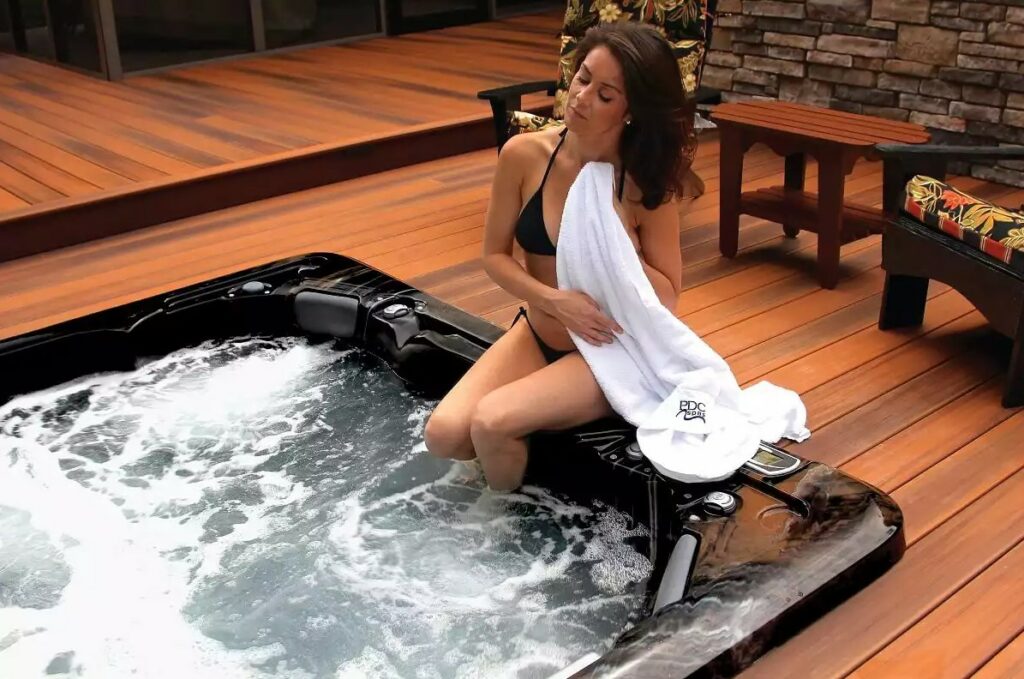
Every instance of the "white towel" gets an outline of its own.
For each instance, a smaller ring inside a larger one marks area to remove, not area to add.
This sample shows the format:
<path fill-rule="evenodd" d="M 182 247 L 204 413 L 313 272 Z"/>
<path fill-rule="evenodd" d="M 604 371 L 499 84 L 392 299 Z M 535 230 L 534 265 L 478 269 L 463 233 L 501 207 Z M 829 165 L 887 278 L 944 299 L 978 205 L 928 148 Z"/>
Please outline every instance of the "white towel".
<path fill-rule="evenodd" d="M 742 391 L 726 362 L 661 303 L 643 268 L 636 251 L 613 204 L 613 165 L 591 162 L 583 168 L 568 193 L 558 238 L 556 260 L 558 288 L 580 290 L 591 296 L 624 330 L 612 343 L 595 347 L 573 333 L 572 337 L 614 410 L 637 428 L 639 448 L 661 474 L 686 482 L 712 481 L 728 477 L 755 454 L 761 440 L 776 441 L 785 436 L 798 441 L 808 438 L 805 407 L 796 393 L 762 381 Z"/>

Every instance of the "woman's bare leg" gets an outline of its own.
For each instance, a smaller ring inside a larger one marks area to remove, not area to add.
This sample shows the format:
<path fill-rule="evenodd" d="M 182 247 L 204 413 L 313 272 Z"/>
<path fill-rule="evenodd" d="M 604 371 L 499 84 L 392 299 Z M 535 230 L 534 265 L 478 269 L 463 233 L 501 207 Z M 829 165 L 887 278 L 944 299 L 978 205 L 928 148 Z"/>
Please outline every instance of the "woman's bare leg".
<path fill-rule="evenodd" d="M 476 456 L 470 434 L 472 417 L 477 405 L 485 395 L 494 390 L 544 367 L 545 361 L 525 319 L 514 325 L 485 352 L 441 401 L 429 418 L 425 430 L 425 439 L 428 450 L 435 456 L 463 460 L 469 460 Z"/>
<path fill-rule="evenodd" d="M 539 370 L 491 391 L 480 400 L 473 415 L 471 429 L 472 441 L 491 489 L 503 491 L 512 490 L 521 485 L 526 466 L 527 454 L 526 435 L 542 429 L 554 430 L 567 429 L 612 414 L 612 410 L 584 359 L 577 351 Z"/>

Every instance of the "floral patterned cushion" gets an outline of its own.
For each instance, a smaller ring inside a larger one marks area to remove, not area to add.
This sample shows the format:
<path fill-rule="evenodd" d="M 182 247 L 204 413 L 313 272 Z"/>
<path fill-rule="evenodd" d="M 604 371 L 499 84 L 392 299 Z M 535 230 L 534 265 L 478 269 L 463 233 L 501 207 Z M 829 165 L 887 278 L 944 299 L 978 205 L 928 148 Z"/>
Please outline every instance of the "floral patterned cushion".
<path fill-rule="evenodd" d="M 521 111 L 512 111 L 508 113 L 509 136 L 524 132 L 534 132 L 553 127 L 560 127 L 564 125 L 562 120 Z"/>
<path fill-rule="evenodd" d="M 576 47 L 589 28 L 601 22 L 622 21 L 639 21 L 651 24 L 671 42 L 678 62 L 685 91 L 692 95 L 698 88 L 717 0 L 568 0 L 562 31 L 557 84 L 552 119 L 517 111 L 508 113 L 509 134 L 513 135 L 521 132 L 534 131 L 560 125 L 564 115 L 568 90 L 573 74 L 573 64 Z"/>
<path fill-rule="evenodd" d="M 999 207 L 964 193 L 937 179 L 919 175 L 910 180 L 906 186 L 904 208 L 906 212 L 933 229 L 944 232 L 1005 263 L 1018 272 L 1024 273 L 1024 212 L 1018 212 Z"/>
<path fill-rule="evenodd" d="M 572 68 L 576 46 L 589 28 L 601 22 L 626 21 L 639 21 L 653 25 L 672 45 L 679 63 L 685 89 L 689 93 L 694 92 L 699 84 L 706 44 L 711 28 L 714 0 L 568 0 L 562 32 L 557 86 L 554 107 L 554 117 L 561 118 L 564 114 L 568 90 L 573 74 Z"/>

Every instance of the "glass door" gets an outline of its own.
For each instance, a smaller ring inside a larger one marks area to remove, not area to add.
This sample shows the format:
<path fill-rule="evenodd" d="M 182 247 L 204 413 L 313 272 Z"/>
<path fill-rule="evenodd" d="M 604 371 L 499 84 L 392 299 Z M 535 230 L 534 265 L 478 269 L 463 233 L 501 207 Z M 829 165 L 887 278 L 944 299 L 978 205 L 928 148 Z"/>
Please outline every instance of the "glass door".
<path fill-rule="evenodd" d="M 113 10 L 122 67 L 125 72 L 153 69 L 170 65 L 225 57 L 254 51 L 254 47 L 250 0 L 113 0 Z"/>
<path fill-rule="evenodd" d="M 0 52 L 13 52 L 17 50 L 10 11 L 11 3 L 0 1 Z"/>
<path fill-rule="evenodd" d="M 312 44 L 364 35 L 379 34 L 381 30 L 380 5 L 378 0 L 262 0 L 262 15 L 267 48 L 275 48 L 303 44 Z"/>
<path fill-rule="evenodd" d="M 53 60 L 55 56 L 55 51 L 53 45 L 53 37 L 50 31 L 48 14 L 45 0 L 14 0 L 9 4 L 15 36 L 19 51 L 42 59 Z"/>
<path fill-rule="evenodd" d="M 99 41 L 96 23 L 95 6 L 92 0 L 6 0 L 4 11 L 0 11 L 0 49 L 10 49 L 48 61 L 53 61 L 93 72 L 102 72 L 99 50 Z"/>
<path fill-rule="evenodd" d="M 53 50 L 56 61 L 94 72 L 102 72 L 99 51 L 99 41 L 93 3 L 89 0 L 48 0 L 47 6 L 50 31 L 53 41 Z"/>
<path fill-rule="evenodd" d="M 397 34 L 434 29 L 454 25 L 484 21 L 489 18 L 490 8 L 490 0 L 386 0 L 388 33 Z"/>
<path fill-rule="evenodd" d="M 543 12 L 561 9 L 563 12 L 566 8 L 566 4 L 565 0 L 496 0 L 496 17 L 499 18 L 521 14 L 536 12 Z"/>

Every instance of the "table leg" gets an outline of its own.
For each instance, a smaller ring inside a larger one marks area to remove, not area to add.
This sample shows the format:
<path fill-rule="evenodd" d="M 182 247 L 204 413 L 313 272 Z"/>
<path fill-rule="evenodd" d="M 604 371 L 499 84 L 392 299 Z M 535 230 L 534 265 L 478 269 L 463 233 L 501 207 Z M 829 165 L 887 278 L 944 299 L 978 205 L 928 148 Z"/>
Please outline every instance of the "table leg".
<path fill-rule="evenodd" d="M 842 153 L 827 153 L 818 159 L 819 164 L 818 193 L 818 275 L 822 287 L 830 289 L 834 288 L 838 281 L 838 271 L 843 213 L 845 171 L 844 173 Z"/>
<path fill-rule="evenodd" d="M 795 153 L 785 156 L 785 188 L 787 192 L 791 190 L 800 191 L 804 190 L 805 180 L 805 171 L 806 165 L 804 153 Z M 798 225 L 784 223 L 783 228 L 784 232 L 787 237 L 796 237 L 800 230 Z"/>
<path fill-rule="evenodd" d="M 738 237 L 744 148 L 741 132 L 731 126 L 721 125 L 719 129 L 720 139 L 720 251 L 723 256 L 731 258 L 736 255 L 738 248 Z"/>

